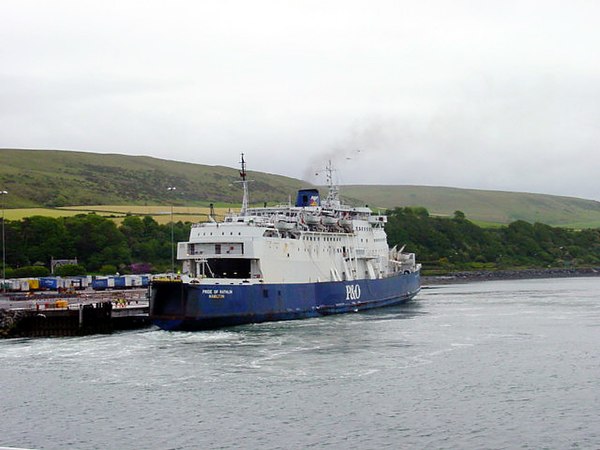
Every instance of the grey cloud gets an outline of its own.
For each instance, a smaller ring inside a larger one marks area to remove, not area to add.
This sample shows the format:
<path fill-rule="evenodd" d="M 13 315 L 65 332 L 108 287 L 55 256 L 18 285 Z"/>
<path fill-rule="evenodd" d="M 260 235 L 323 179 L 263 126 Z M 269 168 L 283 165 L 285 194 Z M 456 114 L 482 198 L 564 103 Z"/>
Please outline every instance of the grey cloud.
<path fill-rule="evenodd" d="M 597 178 L 600 111 L 600 61 L 594 57 L 600 32 L 595 20 L 600 12 L 600 4 L 583 1 L 564 2 L 438 1 L 424 3 L 383 1 L 374 6 L 367 1 L 281 3 L 276 1 L 203 3 L 189 2 L 178 3 L 121 1 L 117 3 L 64 1 L 56 2 L 3 2 L 0 6 L 0 59 L 0 147 L 56 148 L 141 154 L 207 164 L 236 165 L 241 151 L 246 152 L 250 168 L 318 181 L 313 174 L 332 158 L 344 183 L 416 184 L 543 192 L 600 199 Z"/>

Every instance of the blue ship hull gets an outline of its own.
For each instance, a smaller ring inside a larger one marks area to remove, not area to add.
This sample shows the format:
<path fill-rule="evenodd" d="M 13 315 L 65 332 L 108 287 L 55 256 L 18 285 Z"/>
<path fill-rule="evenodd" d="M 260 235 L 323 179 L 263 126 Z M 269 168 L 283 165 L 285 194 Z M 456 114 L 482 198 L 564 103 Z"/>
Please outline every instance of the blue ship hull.
<path fill-rule="evenodd" d="M 420 276 L 418 271 L 413 273 L 395 275 L 384 279 L 292 284 L 188 284 L 176 280 L 162 281 L 153 281 L 151 286 L 150 317 L 154 324 L 165 330 L 202 330 L 249 323 L 299 319 L 352 312 L 404 303 L 412 299 L 420 291 Z"/>

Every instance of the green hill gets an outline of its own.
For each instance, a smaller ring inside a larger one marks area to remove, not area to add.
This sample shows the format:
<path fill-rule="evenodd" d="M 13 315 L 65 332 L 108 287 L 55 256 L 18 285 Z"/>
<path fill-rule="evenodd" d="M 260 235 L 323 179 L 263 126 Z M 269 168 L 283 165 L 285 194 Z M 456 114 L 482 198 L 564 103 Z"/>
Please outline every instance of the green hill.
<path fill-rule="evenodd" d="M 204 206 L 210 203 L 240 203 L 241 193 L 238 170 L 233 168 L 169 161 L 150 157 L 68 151 L 0 149 L 0 188 L 8 190 L 11 194 L 3 198 L 8 208 L 53 207 L 75 205 L 179 205 Z M 399 206 L 423 206 L 432 214 L 451 215 L 457 210 L 463 211 L 470 220 L 492 223 L 508 223 L 517 220 L 580 228 L 600 227 L 600 202 L 550 195 L 421 186 L 352 186 L 341 186 L 341 196 L 354 204 L 367 204 L 374 208 L 393 208 Z M 283 202 L 299 188 L 310 184 L 300 180 L 272 174 L 249 171 L 251 203 L 256 205 L 265 202 Z M 167 191 L 167 186 L 177 186 L 176 192 Z"/>
<path fill-rule="evenodd" d="M 238 169 L 170 161 L 144 156 L 132 156 L 69 151 L 0 149 L 0 185 L 11 193 L 6 199 L 8 207 L 23 207 L 118 204 L 144 205 L 149 204 L 172 204 L 205 205 L 211 202 L 231 202 L 238 203 L 242 200 Z M 250 171 L 251 187 L 251 202 L 258 203 L 285 200 L 306 182 L 281 176 Z M 167 191 L 168 186 L 175 186 L 177 191 Z"/>
<path fill-rule="evenodd" d="M 524 220 L 531 223 L 540 222 L 550 225 L 579 228 L 593 228 L 600 227 L 600 202 L 576 198 L 541 194 L 436 187 L 418 186 L 380 186 L 353 185 L 343 187 L 340 192 L 351 197 L 360 198 L 372 207 L 393 208 L 399 205 L 406 206 L 423 206 L 433 214 L 452 215 L 457 210 L 463 211 L 469 220 L 505 224 L 518 220 Z"/>

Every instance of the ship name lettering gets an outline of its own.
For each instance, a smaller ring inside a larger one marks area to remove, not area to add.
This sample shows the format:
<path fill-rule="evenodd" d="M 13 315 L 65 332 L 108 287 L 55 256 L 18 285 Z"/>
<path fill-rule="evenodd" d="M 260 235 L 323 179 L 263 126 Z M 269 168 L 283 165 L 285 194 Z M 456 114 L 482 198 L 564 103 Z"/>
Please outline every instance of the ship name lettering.
<path fill-rule="evenodd" d="M 208 295 L 210 299 L 211 298 L 224 298 L 225 295 L 231 295 L 233 294 L 233 290 L 229 289 L 203 289 L 202 292 L 203 295 Z"/>
<path fill-rule="evenodd" d="M 357 284 L 353 285 L 346 285 L 346 300 L 356 300 L 360 299 L 361 293 L 360 286 Z"/>

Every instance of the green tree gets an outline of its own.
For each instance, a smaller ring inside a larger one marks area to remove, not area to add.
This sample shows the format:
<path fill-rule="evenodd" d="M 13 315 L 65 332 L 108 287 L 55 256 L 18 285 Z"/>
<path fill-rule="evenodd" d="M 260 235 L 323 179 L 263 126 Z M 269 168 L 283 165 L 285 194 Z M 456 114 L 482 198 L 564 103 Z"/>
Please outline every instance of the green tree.
<path fill-rule="evenodd" d="M 70 264 L 66 265 L 60 266 L 54 269 L 54 275 L 63 277 L 70 276 L 83 276 L 87 274 L 85 267 L 79 264 Z"/>
<path fill-rule="evenodd" d="M 465 214 L 461 211 L 458 210 L 454 212 L 454 217 L 453 217 L 455 221 L 464 221 L 466 218 Z"/>
<path fill-rule="evenodd" d="M 22 247 L 26 261 L 30 264 L 40 261 L 44 263 L 49 263 L 51 257 L 73 257 L 72 252 L 71 243 L 67 236 L 66 229 L 61 219 L 41 216 L 32 216 L 22 220 L 21 224 L 20 235 L 22 242 Z"/>
<path fill-rule="evenodd" d="M 115 265 L 105 264 L 106 265 L 102 265 L 98 270 L 98 274 L 99 273 L 103 275 L 113 275 L 117 272 L 117 268 Z"/>
<path fill-rule="evenodd" d="M 100 268 L 102 265 L 109 264 L 116 266 L 123 264 L 129 264 L 131 259 L 131 253 L 124 235 L 119 230 L 113 221 L 94 214 L 90 214 L 84 215 L 82 214 L 72 217 L 65 218 L 65 225 L 72 240 L 78 258 L 89 270 L 94 271 Z"/>
<path fill-rule="evenodd" d="M 43 266 L 23 266 L 25 267 L 20 267 L 13 270 L 11 276 L 15 278 L 38 277 L 43 277 L 51 275 L 49 269 Z"/>

